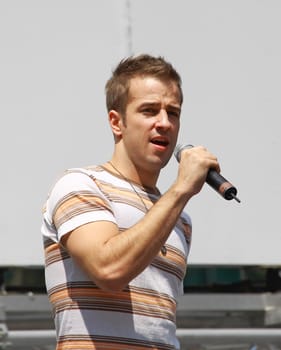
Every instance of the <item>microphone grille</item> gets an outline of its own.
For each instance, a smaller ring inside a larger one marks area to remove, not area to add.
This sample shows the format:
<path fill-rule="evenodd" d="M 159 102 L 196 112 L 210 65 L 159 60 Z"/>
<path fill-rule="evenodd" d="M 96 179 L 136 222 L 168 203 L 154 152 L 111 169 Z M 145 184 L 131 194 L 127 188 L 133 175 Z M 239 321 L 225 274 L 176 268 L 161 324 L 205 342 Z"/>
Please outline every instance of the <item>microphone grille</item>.
<path fill-rule="evenodd" d="M 185 145 L 180 144 L 176 145 L 176 146 L 174 150 L 174 155 L 178 162 L 180 162 L 180 157 L 182 150 L 194 147 L 193 145 L 189 144 Z"/>

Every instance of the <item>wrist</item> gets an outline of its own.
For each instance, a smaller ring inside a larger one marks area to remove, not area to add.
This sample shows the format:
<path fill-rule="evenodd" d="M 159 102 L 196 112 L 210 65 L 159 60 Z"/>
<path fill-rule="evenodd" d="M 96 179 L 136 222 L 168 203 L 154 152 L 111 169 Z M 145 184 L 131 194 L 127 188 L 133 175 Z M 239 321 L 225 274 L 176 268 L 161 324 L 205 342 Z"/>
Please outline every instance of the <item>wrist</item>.
<path fill-rule="evenodd" d="M 176 182 L 170 187 L 169 191 L 175 200 L 176 202 L 184 204 L 183 205 L 183 206 L 188 202 L 191 197 L 193 197 L 194 193 L 193 193 L 187 188 L 182 185 L 181 185 Z"/>

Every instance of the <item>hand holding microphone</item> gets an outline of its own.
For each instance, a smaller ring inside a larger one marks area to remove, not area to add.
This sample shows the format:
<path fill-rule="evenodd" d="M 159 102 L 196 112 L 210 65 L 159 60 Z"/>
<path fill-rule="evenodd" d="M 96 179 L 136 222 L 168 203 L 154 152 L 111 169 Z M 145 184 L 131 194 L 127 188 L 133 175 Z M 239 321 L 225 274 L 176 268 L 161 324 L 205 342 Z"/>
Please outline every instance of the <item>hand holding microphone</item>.
<path fill-rule="evenodd" d="M 241 202 L 239 198 L 237 198 L 237 189 L 221 175 L 215 170 L 214 169 L 210 169 L 207 175 L 206 182 L 221 195 L 221 196 L 227 200 L 231 200 L 234 199 L 238 202 L 240 203 Z M 185 149 L 193 148 L 193 145 L 177 145 L 174 151 L 174 154 L 178 162 L 180 162 L 181 154 L 181 152 Z"/>

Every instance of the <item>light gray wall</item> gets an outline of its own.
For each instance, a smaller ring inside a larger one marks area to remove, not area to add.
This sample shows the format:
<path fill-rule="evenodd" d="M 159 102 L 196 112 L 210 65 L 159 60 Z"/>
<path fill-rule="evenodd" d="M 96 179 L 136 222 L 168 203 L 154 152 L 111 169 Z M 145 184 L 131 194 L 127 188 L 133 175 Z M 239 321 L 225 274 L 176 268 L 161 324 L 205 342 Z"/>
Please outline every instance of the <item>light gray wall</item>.
<path fill-rule="evenodd" d="M 194 231 L 190 262 L 196 264 L 280 264 L 281 235 L 279 222 L 280 172 L 280 108 L 281 55 L 280 32 L 281 3 L 276 0 L 259 1 L 249 0 L 176 0 L 108 0 L 104 1 L 38 0 L 0 1 L 0 112 L 2 124 L 0 142 L 2 161 L 1 182 L 2 188 L 0 254 L 0 265 L 35 265 L 44 263 L 40 232 L 42 206 L 50 186 L 65 168 L 102 162 L 109 159 L 113 145 L 112 138 L 106 119 L 104 84 L 118 60 L 127 54 L 144 52 L 163 55 L 177 67 L 183 78 L 185 98 L 183 109 L 180 143 L 205 144 L 221 160 L 222 174 L 237 186 L 242 203 L 224 200 L 207 186 L 187 207 L 193 219 Z M 163 192 L 176 177 L 177 163 L 173 158 L 159 180 Z"/>

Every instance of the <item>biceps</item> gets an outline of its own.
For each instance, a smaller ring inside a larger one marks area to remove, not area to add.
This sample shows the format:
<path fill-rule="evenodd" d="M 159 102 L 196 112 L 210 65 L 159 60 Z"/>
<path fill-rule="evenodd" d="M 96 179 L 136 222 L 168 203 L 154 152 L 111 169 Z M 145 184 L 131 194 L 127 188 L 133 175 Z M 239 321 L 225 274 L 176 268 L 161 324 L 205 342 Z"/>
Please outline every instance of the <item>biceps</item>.
<path fill-rule="evenodd" d="M 62 238 L 62 243 L 69 253 L 79 264 L 84 270 L 93 272 L 93 269 L 98 269 L 105 259 L 104 250 L 106 244 L 111 238 L 119 233 L 117 226 L 113 223 L 109 221 L 101 221 L 97 222 L 94 222 L 83 225 L 74 230 Z"/>

